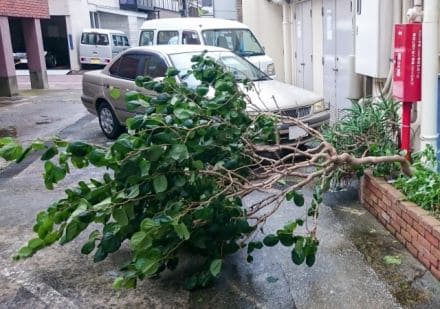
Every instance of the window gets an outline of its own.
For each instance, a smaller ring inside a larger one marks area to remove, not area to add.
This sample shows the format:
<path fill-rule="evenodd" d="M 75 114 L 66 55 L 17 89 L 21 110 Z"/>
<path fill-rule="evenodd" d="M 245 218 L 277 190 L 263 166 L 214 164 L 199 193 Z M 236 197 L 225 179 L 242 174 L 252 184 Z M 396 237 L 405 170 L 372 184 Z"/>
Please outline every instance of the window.
<path fill-rule="evenodd" d="M 126 54 L 116 61 L 110 69 L 109 71 L 111 75 L 119 76 L 119 77 L 127 79 L 133 80 L 137 77 L 138 73 L 138 70 L 140 62 L 140 55 L 132 54 Z"/>
<path fill-rule="evenodd" d="M 122 58 L 120 58 L 110 67 L 109 71 L 111 75 L 113 75 L 117 76 L 119 73 L 119 66 Z"/>
<path fill-rule="evenodd" d="M 194 31 L 183 31 L 182 36 L 182 44 L 193 45 L 199 45 L 201 44 L 198 33 Z"/>
<path fill-rule="evenodd" d="M 142 46 L 146 46 L 153 45 L 154 37 L 154 31 L 148 30 L 146 31 L 142 31 L 141 33 L 139 45 Z"/>
<path fill-rule="evenodd" d="M 109 38 L 107 34 L 93 33 L 83 33 L 81 39 L 81 44 L 90 45 L 109 45 Z"/>
<path fill-rule="evenodd" d="M 119 45 L 117 43 L 117 36 L 116 35 L 112 35 L 113 45 L 115 46 Z"/>
<path fill-rule="evenodd" d="M 128 43 L 128 38 L 126 36 L 122 36 L 123 42 L 123 46 L 130 46 L 129 41 Z"/>
<path fill-rule="evenodd" d="M 178 41 L 179 35 L 178 31 L 159 31 L 158 33 L 157 44 L 160 45 L 177 45 L 179 40 Z"/>
<path fill-rule="evenodd" d="M 249 56 L 264 55 L 264 51 L 250 30 L 246 29 L 220 29 L 216 30 L 209 30 L 203 31 L 203 38 L 206 45 L 216 46 L 225 48 L 233 51 L 241 56 Z"/>
<path fill-rule="evenodd" d="M 167 70 L 167 66 L 165 62 L 164 62 L 162 58 L 156 55 L 149 55 L 145 57 L 144 67 L 142 71 L 143 76 L 148 76 L 152 78 L 160 77 L 164 77 Z"/>

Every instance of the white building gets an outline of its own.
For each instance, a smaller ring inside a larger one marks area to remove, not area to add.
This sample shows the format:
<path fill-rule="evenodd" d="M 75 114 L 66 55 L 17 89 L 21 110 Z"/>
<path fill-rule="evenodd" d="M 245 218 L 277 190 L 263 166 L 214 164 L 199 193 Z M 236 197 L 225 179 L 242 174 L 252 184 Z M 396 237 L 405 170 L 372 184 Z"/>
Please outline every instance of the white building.
<path fill-rule="evenodd" d="M 237 13 L 237 0 L 201 0 L 202 10 L 205 12 L 204 16 L 211 16 L 216 18 L 220 18 L 232 20 L 239 20 L 239 17 Z"/>
<path fill-rule="evenodd" d="M 322 94 L 326 103 L 330 106 L 333 121 L 340 118 L 344 109 L 351 106 L 351 100 L 382 93 L 386 95 L 391 92 L 392 64 L 393 24 L 408 22 L 406 14 L 410 6 L 423 1 L 399 0 L 373 0 L 363 1 L 341 0 L 242 0 L 243 22 L 249 26 L 265 47 L 268 54 L 273 57 L 279 79 Z M 422 104 L 418 104 L 413 118 L 418 119 L 413 126 L 414 137 L 416 141 L 419 135 L 419 127 Z M 437 88 L 430 81 L 430 88 Z M 428 104 L 437 99 L 430 98 Z M 431 130 L 430 136 L 436 134 Z M 414 147 L 418 148 L 417 141 Z M 435 66 L 436 61 L 432 60 Z"/>
<path fill-rule="evenodd" d="M 104 28 L 124 31 L 128 36 L 132 46 L 137 46 L 139 31 L 142 24 L 146 19 L 177 17 L 181 17 L 182 4 L 182 0 L 49 0 L 49 10 L 51 19 L 42 23 L 44 41 L 53 42 L 53 48 L 58 59 L 58 63 L 75 70 L 80 70 L 78 50 L 79 43 L 82 30 L 86 28 Z"/>

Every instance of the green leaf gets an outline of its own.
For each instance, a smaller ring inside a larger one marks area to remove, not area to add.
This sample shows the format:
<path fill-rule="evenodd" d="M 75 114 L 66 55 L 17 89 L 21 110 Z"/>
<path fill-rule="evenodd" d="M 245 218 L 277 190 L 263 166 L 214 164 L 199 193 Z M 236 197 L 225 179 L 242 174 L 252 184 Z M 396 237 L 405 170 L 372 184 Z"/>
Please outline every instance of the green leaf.
<path fill-rule="evenodd" d="M 151 163 L 148 161 L 144 159 L 142 159 L 139 163 L 139 167 L 141 171 L 141 177 L 147 176 L 151 167 Z"/>
<path fill-rule="evenodd" d="M 124 210 L 123 208 L 114 208 L 113 211 L 112 215 L 115 220 L 119 225 L 124 226 L 128 225 L 129 221 L 127 215 Z"/>
<path fill-rule="evenodd" d="M 311 255 L 307 255 L 306 258 L 306 265 L 310 267 L 312 267 L 314 264 L 316 260 L 316 258 L 315 254 L 309 254 Z"/>
<path fill-rule="evenodd" d="M 51 159 L 56 155 L 58 154 L 58 149 L 56 147 L 52 146 L 41 156 L 41 160 L 46 161 Z"/>
<path fill-rule="evenodd" d="M 177 145 L 173 145 L 171 149 L 169 154 L 171 158 L 179 162 L 189 158 L 189 155 L 188 150 L 186 146 L 182 144 L 175 144 Z"/>
<path fill-rule="evenodd" d="M 222 265 L 222 259 L 216 259 L 211 262 L 209 270 L 212 275 L 212 276 L 217 277 L 221 271 Z"/>
<path fill-rule="evenodd" d="M 116 237 L 113 233 L 109 232 L 108 232 L 104 234 L 102 239 L 100 245 L 103 251 L 107 253 L 112 253 L 116 251 L 120 248 L 121 244 L 121 242 L 118 237 Z"/>
<path fill-rule="evenodd" d="M 166 177 L 165 175 L 161 175 L 156 177 L 155 177 L 153 181 L 153 186 L 156 193 L 161 193 L 166 191 L 168 186 L 168 182 Z"/>
<path fill-rule="evenodd" d="M 22 156 L 23 150 L 22 146 L 14 142 L 10 142 L 0 147 L 0 157 L 4 158 L 7 162 L 8 161 L 16 160 Z"/>
<path fill-rule="evenodd" d="M 268 247 L 272 247 L 276 245 L 279 241 L 279 239 L 276 235 L 270 234 L 266 236 L 263 241 L 263 244 Z"/>
<path fill-rule="evenodd" d="M 119 99 L 121 95 L 121 92 L 119 88 L 110 87 L 110 91 L 109 93 L 111 98 L 113 98 L 115 100 Z"/>
<path fill-rule="evenodd" d="M 388 256 L 384 256 L 383 260 L 385 264 L 390 265 L 401 265 L 402 261 L 400 256 L 394 256 L 386 255 Z"/>
<path fill-rule="evenodd" d="M 83 246 L 81 249 L 81 253 L 87 255 L 91 253 L 95 248 L 95 240 L 88 240 Z"/>
<path fill-rule="evenodd" d="M 81 142 L 74 142 L 70 144 L 69 144 L 66 150 L 72 154 L 73 156 L 80 157 L 85 157 L 92 149 L 93 148 L 89 145 L 85 143 Z"/>
<path fill-rule="evenodd" d="M 303 253 L 299 254 L 295 251 L 297 250 L 293 250 L 291 256 L 293 262 L 297 265 L 301 265 L 304 261 L 305 259 L 305 255 Z"/>
<path fill-rule="evenodd" d="M 71 241 L 77 237 L 81 232 L 84 228 L 84 224 L 82 224 L 79 222 L 75 220 L 72 220 L 67 226 L 65 230 L 65 233 L 60 241 L 61 245 L 63 245 Z"/>
<path fill-rule="evenodd" d="M 14 259 L 19 260 L 17 259 L 22 259 L 30 257 L 34 254 L 34 250 L 26 246 L 27 247 L 23 247 L 18 251 L 16 256 L 14 256 Z"/>
<path fill-rule="evenodd" d="M 44 241 L 42 239 L 38 238 L 34 238 L 28 242 L 28 247 L 32 249 L 34 251 L 36 251 L 44 247 L 45 245 Z"/>
<path fill-rule="evenodd" d="M 174 115 L 179 119 L 181 120 L 185 120 L 190 118 L 194 116 L 195 114 L 195 112 L 189 109 L 180 108 L 176 108 L 174 111 Z"/>
<path fill-rule="evenodd" d="M 132 236 L 130 241 L 133 248 L 136 248 L 140 246 L 145 239 L 146 241 L 147 235 L 144 231 L 140 231 L 138 232 L 137 232 Z"/>
<path fill-rule="evenodd" d="M 184 223 L 179 223 L 181 224 L 174 225 L 174 229 L 179 237 L 182 239 L 187 240 L 190 238 L 190 233 L 188 230 L 188 229 Z"/>
<path fill-rule="evenodd" d="M 204 96 L 209 92 L 209 88 L 205 86 L 199 86 L 196 88 L 196 92 L 198 95 L 203 97 Z"/>
<path fill-rule="evenodd" d="M 158 226 L 157 222 L 149 218 L 145 218 L 141 223 L 141 229 L 147 232 L 153 228 L 157 227 Z"/>
<path fill-rule="evenodd" d="M 293 199 L 294 203 L 298 206 L 301 207 L 304 205 L 305 199 L 304 201 L 304 197 L 302 194 L 295 191 L 292 191 L 286 194 L 286 198 L 289 202 L 290 201 Z"/>

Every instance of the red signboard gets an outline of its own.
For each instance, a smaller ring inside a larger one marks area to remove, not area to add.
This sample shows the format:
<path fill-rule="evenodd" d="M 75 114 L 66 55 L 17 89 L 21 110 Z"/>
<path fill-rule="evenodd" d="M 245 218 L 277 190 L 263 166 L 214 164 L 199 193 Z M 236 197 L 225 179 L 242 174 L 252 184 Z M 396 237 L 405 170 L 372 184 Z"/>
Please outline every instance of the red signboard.
<path fill-rule="evenodd" d="M 393 94 L 396 99 L 403 102 L 416 102 L 421 100 L 421 67 L 422 27 L 422 23 L 412 23 L 410 24 L 399 24 L 395 25 L 394 58 L 394 75 L 393 79 L 394 83 L 393 88 Z"/>

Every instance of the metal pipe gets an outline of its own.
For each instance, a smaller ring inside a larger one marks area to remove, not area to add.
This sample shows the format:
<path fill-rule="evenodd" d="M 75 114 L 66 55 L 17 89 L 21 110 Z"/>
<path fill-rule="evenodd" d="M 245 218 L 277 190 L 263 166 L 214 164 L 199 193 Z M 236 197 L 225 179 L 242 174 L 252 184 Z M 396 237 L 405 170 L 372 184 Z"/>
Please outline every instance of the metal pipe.
<path fill-rule="evenodd" d="M 407 159 L 410 159 L 411 147 L 411 116 L 412 102 L 403 102 L 402 120 L 401 137 L 401 149 L 405 151 L 406 151 L 406 155 Z"/>
<path fill-rule="evenodd" d="M 285 3 L 282 6 L 283 22 L 282 20 L 283 30 L 283 51 L 284 69 L 285 67 L 284 74 L 284 82 L 289 83 L 291 82 L 291 64 L 290 60 L 291 50 L 291 43 L 290 22 L 290 18 L 289 5 Z"/>
<path fill-rule="evenodd" d="M 437 144 L 438 134 L 437 125 L 438 119 L 437 115 L 438 83 L 438 67 L 439 63 L 438 58 L 438 32 L 439 8 L 437 0 L 424 0 L 424 13 L 422 35 L 422 92 L 421 115 L 421 145 L 422 149 L 431 144 L 437 151 Z"/>

